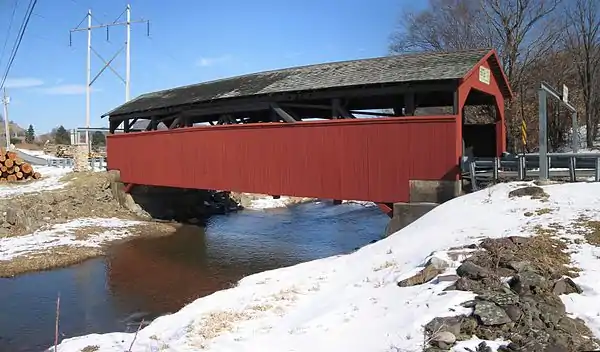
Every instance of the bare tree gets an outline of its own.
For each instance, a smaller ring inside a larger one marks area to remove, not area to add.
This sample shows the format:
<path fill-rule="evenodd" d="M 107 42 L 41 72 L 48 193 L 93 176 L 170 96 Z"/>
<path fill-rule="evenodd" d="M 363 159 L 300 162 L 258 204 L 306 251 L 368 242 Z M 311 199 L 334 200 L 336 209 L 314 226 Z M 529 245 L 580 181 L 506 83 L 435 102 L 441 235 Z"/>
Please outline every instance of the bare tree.
<path fill-rule="evenodd" d="M 429 5 L 427 9 L 417 13 L 406 12 L 397 29 L 392 35 L 390 49 L 391 53 L 400 53 L 412 51 L 434 51 L 457 50 L 492 47 L 492 42 L 486 27 L 479 24 L 485 20 L 479 0 L 429 0 Z"/>
<path fill-rule="evenodd" d="M 522 87 L 528 67 L 555 49 L 559 43 L 562 23 L 555 16 L 562 0 L 429 0 L 429 7 L 417 13 L 409 13 L 405 15 L 398 30 L 392 35 L 391 52 L 459 50 L 471 48 L 481 48 L 492 47 L 497 49 L 508 79 L 515 92 L 523 92 L 530 87 Z M 508 102 L 506 112 L 509 149 L 515 150 L 519 138 L 519 125 L 516 121 L 517 113 L 513 102 Z"/>
<path fill-rule="evenodd" d="M 576 0 L 576 3 L 569 3 L 566 8 L 567 20 L 565 42 L 568 52 L 572 55 L 573 63 L 576 68 L 582 91 L 584 107 L 584 112 L 586 128 L 586 143 L 588 147 L 592 147 L 598 130 L 598 115 L 595 113 L 598 107 L 597 90 L 600 66 L 600 51 L 598 34 L 600 34 L 600 5 L 597 0 Z"/>

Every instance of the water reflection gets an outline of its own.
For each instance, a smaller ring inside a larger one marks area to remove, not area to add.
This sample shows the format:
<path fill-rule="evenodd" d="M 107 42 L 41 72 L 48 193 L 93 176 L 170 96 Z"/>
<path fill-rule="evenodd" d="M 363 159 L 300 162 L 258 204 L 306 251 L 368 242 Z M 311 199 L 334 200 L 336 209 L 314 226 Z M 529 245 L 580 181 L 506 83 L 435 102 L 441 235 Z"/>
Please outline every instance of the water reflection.
<path fill-rule="evenodd" d="M 61 333 L 66 337 L 98 332 L 135 330 L 139 321 L 179 310 L 184 305 L 197 298 L 227 287 L 246 275 L 350 251 L 380 237 L 388 219 L 377 208 L 354 205 L 331 206 L 326 204 L 310 205 L 262 212 L 248 211 L 212 218 L 205 229 L 189 226 L 181 228 L 174 236 L 139 239 L 113 247 L 106 258 L 91 260 L 73 267 L 49 272 L 29 274 L 12 279 L 0 279 L 0 351 L 39 351 L 52 343 L 54 334 L 54 314 L 57 293 L 61 293 Z"/>

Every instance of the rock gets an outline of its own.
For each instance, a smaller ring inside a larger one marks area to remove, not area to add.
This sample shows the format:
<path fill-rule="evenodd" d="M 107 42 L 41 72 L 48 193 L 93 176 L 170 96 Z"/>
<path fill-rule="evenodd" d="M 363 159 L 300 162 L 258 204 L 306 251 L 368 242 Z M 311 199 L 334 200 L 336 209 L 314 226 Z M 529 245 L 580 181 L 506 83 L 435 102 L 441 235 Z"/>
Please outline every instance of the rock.
<path fill-rule="evenodd" d="M 546 279 L 542 276 L 534 272 L 530 271 L 524 271 L 512 278 L 509 282 L 510 288 L 520 295 L 538 291 L 543 290 L 548 288 L 548 283 Z"/>
<path fill-rule="evenodd" d="M 425 266 L 427 266 L 431 265 L 437 269 L 441 270 L 445 269 L 449 267 L 449 263 L 448 263 L 444 260 L 437 257 L 433 256 L 427 262 Z"/>
<path fill-rule="evenodd" d="M 504 308 L 504 309 L 506 313 L 512 321 L 518 322 L 521 318 L 523 314 L 522 310 L 517 306 L 515 305 L 509 305 L 505 307 Z"/>
<path fill-rule="evenodd" d="M 6 223 L 12 227 L 16 227 L 21 229 L 25 231 L 29 231 L 32 227 L 32 220 L 21 207 L 19 207 L 15 204 L 14 204 L 8 208 L 5 219 Z"/>
<path fill-rule="evenodd" d="M 518 236 L 509 236 L 508 238 L 516 245 L 523 245 L 527 243 L 532 239 L 528 237 Z"/>
<path fill-rule="evenodd" d="M 436 333 L 431 337 L 430 342 L 431 345 L 436 346 L 440 348 L 446 349 L 452 346 L 456 341 L 456 337 L 453 333 L 446 331 L 441 331 Z"/>
<path fill-rule="evenodd" d="M 498 352 L 520 352 L 521 350 L 518 345 L 512 342 L 507 345 L 500 346 L 499 345 Z"/>
<path fill-rule="evenodd" d="M 465 261 L 458 267 L 456 271 L 459 276 L 477 280 L 484 278 L 489 276 L 489 272 L 484 268 L 478 265 L 477 265 L 470 261 Z"/>
<path fill-rule="evenodd" d="M 435 318 L 427 324 L 426 324 L 424 328 L 427 333 L 431 335 L 441 332 L 447 332 L 451 333 L 455 336 L 459 335 L 461 331 L 461 325 L 463 324 L 463 320 L 467 317 L 463 316 L 452 316 L 450 317 L 437 317 Z"/>
<path fill-rule="evenodd" d="M 475 308 L 474 315 L 478 317 L 483 325 L 489 326 L 506 324 L 512 322 L 512 321 L 505 311 L 502 308 L 491 302 L 481 301 L 476 304 Z"/>
<path fill-rule="evenodd" d="M 496 248 L 509 248 L 514 246 L 514 243 L 510 238 L 506 237 L 505 238 L 501 238 L 495 239 L 487 238 L 482 241 L 480 245 L 483 248 L 487 250 L 492 250 Z"/>
<path fill-rule="evenodd" d="M 507 263 L 507 267 L 508 267 L 518 272 L 525 271 L 533 271 L 533 269 L 530 262 L 526 261 L 511 261 Z"/>
<path fill-rule="evenodd" d="M 469 300 L 471 301 L 467 301 L 460 304 L 462 307 L 469 308 L 474 308 L 476 306 L 477 302 L 476 300 Z"/>
<path fill-rule="evenodd" d="M 553 289 L 553 293 L 556 295 L 570 294 L 573 293 L 581 294 L 583 291 L 571 278 L 562 278 L 554 283 Z"/>
<path fill-rule="evenodd" d="M 6 222 L 11 225 L 16 225 L 19 220 L 19 218 L 21 215 L 18 211 L 18 210 L 13 207 L 12 207 L 8 209 L 5 216 Z"/>
<path fill-rule="evenodd" d="M 459 279 L 460 277 L 456 275 L 442 275 L 438 276 L 438 281 L 443 282 L 455 281 Z"/>
<path fill-rule="evenodd" d="M 564 345 L 562 344 L 554 343 L 547 346 L 546 347 L 543 352 L 570 352 L 570 349 Z"/>
<path fill-rule="evenodd" d="M 496 292 L 487 292 L 476 297 L 477 299 L 492 302 L 500 306 L 516 304 L 519 300 L 518 296 L 512 293 Z"/>
<path fill-rule="evenodd" d="M 413 286 L 422 284 L 430 281 L 442 272 L 442 270 L 438 269 L 433 265 L 427 265 L 426 267 L 413 276 L 398 282 L 397 286 L 404 287 Z"/>
<path fill-rule="evenodd" d="M 488 346 L 487 345 L 485 341 L 482 341 L 477 347 L 475 352 L 493 352 L 492 348 Z"/>
<path fill-rule="evenodd" d="M 543 188 L 535 186 L 528 186 L 520 188 L 519 188 L 509 192 L 508 196 L 511 198 L 516 197 L 532 196 L 531 197 L 531 198 L 536 199 L 544 198 L 548 197 L 548 195 L 544 190 Z"/>

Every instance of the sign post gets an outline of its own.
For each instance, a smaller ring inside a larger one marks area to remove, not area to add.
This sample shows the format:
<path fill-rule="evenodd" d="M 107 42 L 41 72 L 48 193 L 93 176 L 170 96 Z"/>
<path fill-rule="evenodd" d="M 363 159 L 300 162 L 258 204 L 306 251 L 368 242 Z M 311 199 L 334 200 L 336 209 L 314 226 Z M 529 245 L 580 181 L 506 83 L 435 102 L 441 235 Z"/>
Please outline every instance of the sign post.
<path fill-rule="evenodd" d="M 568 101 L 568 87 L 563 84 L 562 94 L 543 81 L 538 91 L 539 103 L 539 164 L 540 170 L 539 177 L 540 181 L 547 181 L 549 177 L 548 160 L 547 155 L 548 151 L 547 144 L 548 139 L 547 132 L 547 96 L 553 97 L 559 101 L 571 112 L 572 124 L 572 148 L 574 153 L 577 153 L 579 144 L 578 139 L 578 130 L 577 111 Z"/>

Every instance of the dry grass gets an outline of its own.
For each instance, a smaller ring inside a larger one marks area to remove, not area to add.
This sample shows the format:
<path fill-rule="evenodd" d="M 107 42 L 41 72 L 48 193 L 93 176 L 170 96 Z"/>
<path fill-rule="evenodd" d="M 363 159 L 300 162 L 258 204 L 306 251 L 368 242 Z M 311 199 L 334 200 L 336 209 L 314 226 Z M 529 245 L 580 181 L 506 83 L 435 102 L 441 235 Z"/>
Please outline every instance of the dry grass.
<path fill-rule="evenodd" d="M 209 313 L 202 319 L 202 323 L 194 328 L 193 332 L 196 337 L 200 338 L 200 348 L 206 348 L 205 341 L 215 338 L 226 332 L 232 332 L 234 327 L 235 323 L 252 319 L 252 315 L 246 312 L 224 311 L 215 311 Z"/>
<path fill-rule="evenodd" d="M 584 236 L 586 241 L 590 244 L 596 246 L 600 246 L 600 221 L 590 219 L 588 216 L 581 215 L 576 221 L 574 226 L 576 230 L 580 234 Z"/>
<path fill-rule="evenodd" d="M 100 347 L 96 345 L 90 345 L 85 347 L 79 352 L 95 352 L 100 350 Z"/>
<path fill-rule="evenodd" d="M 173 234 L 174 230 L 173 226 L 169 224 L 159 223 L 146 223 L 125 229 L 131 234 L 125 238 L 112 241 L 105 244 L 104 246 L 95 248 L 82 246 L 59 246 L 35 253 L 21 255 L 11 260 L 4 261 L 0 260 L 0 277 L 11 277 L 30 272 L 41 271 L 65 267 L 72 265 L 77 264 L 86 260 L 104 255 L 108 247 L 117 243 L 125 242 L 140 236 L 164 236 Z M 83 227 L 74 231 L 78 240 L 86 240 L 92 235 L 105 231 L 110 229 L 99 227 Z"/>
<path fill-rule="evenodd" d="M 396 262 L 392 260 L 393 261 L 387 261 L 380 265 L 374 268 L 373 271 L 379 271 L 388 268 L 396 266 L 397 263 Z"/>
<path fill-rule="evenodd" d="M 27 255 L 20 256 L 8 261 L 0 261 L 0 277 L 12 277 L 17 275 L 31 272 L 48 270 L 56 268 L 64 267 L 79 263 L 88 259 L 103 255 L 103 250 L 99 248 L 64 246 L 59 246 L 49 250 Z"/>
<path fill-rule="evenodd" d="M 544 228 L 538 225 L 534 229 L 535 236 L 532 236 L 529 241 L 522 245 L 518 252 L 519 256 L 524 260 L 528 260 L 535 266 L 546 273 L 553 273 L 556 275 L 564 275 L 572 277 L 576 277 L 579 269 L 570 266 L 571 262 L 570 254 L 567 251 L 568 245 L 557 237 L 557 233 L 560 225 L 551 223 L 550 228 Z"/>

